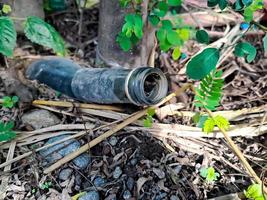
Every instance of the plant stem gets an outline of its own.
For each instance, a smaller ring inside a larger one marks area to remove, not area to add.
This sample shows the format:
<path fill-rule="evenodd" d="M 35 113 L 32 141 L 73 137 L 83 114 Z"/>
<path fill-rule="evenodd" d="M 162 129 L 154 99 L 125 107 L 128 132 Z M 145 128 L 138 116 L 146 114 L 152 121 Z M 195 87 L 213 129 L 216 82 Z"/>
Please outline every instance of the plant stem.
<path fill-rule="evenodd" d="M 264 26 L 257 22 L 253 20 L 252 22 L 251 20 L 251 24 L 253 24 L 257 26 L 259 28 L 265 32 L 267 32 L 267 27 Z"/>
<path fill-rule="evenodd" d="M 261 180 L 250 165 L 246 159 L 243 154 L 238 147 L 234 142 L 229 136 L 227 132 L 223 128 L 218 126 L 219 129 L 223 134 L 227 142 L 230 146 L 239 159 L 240 160 L 247 171 L 255 180 L 258 184 L 262 184 L 264 193 L 267 193 L 267 188 L 264 186 L 262 181 Z M 210 118 L 214 119 L 212 112 L 206 108 L 204 108 L 208 114 Z M 196 96 L 197 94 L 197 93 L 194 87 L 192 85 L 191 89 Z"/>
<path fill-rule="evenodd" d="M 28 18 L 23 18 L 15 17 L 10 17 L 11 19 L 19 21 L 24 21 Z"/>

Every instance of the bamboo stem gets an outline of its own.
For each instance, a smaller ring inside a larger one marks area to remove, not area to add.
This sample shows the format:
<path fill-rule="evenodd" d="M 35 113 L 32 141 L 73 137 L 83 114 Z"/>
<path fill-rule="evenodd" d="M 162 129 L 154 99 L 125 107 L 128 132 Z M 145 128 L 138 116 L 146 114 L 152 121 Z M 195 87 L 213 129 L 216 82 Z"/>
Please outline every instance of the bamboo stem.
<path fill-rule="evenodd" d="M 90 104 L 80 103 L 73 102 L 59 101 L 53 101 L 39 100 L 35 100 L 31 103 L 34 105 L 46 105 L 50 106 L 67 107 L 73 107 L 89 109 L 106 110 L 120 111 L 124 111 L 125 110 L 119 107 L 107 105 Z"/>

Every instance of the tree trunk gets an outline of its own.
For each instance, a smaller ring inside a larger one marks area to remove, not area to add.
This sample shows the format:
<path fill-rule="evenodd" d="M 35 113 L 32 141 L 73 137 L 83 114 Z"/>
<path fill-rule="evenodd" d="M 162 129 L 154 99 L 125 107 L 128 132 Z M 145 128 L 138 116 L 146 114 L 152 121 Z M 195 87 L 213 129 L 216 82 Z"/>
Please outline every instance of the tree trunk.
<path fill-rule="evenodd" d="M 144 66 L 149 66 L 149 57 L 152 50 L 154 46 L 154 37 L 155 33 L 152 27 L 148 27 L 144 20 L 144 32 L 142 41 L 136 46 L 127 52 L 125 52 L 121 49 L 116 41 L 116 37 L 121 30 L 122 26 L 124 23 L 124 16 L 131 10 L 129 9 L 121 8 L 118 0 L 100 0 L 100 15 L 98 35 L 98 46 L 97 55 L 99 60 L 112 67 L 117 67 L 132 68 Z M 146 20 L 146 9 L 148 1 L 144 0 L 143 3 L 143 15 Z"/>

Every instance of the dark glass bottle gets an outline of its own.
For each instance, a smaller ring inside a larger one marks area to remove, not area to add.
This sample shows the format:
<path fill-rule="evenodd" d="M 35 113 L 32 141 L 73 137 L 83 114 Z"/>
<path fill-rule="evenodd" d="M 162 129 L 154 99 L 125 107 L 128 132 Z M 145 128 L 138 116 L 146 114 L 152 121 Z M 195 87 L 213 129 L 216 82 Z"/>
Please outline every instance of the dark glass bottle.
<path fill-rule="evenodd" d="M 142 67 L 131 70 L 132 69 L 114 68 L 83 68 L 70 60 L 63 58 L 51 57 L 33 62 L 28 68 L 26 73 L 28 78 L 32 80 L 36 80 L 49 86 L 54 89 L 63 93 L 69 96 L 85 102 L 90 102 L 103 104 L 122 103 L 132 103 L 136 105 L 152 105 L 157 103 L 166 96 L 168 88 L 167 80 L 164 74 L 159 69 L 148 67 Z"/>

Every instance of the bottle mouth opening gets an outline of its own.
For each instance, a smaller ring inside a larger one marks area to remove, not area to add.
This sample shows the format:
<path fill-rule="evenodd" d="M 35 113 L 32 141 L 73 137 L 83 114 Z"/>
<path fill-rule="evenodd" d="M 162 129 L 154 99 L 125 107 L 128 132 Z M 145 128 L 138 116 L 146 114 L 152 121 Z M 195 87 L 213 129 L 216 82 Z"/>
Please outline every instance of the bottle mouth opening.
<path fill-rule="evenodd" d="M 129 94 L 131 98 L 132 101 L 137 105 L 151 105 L 156 104 L 162 100 L 166 95 L 167 94 L 168 86 L 167 80 L 164 74 L 159 69 L 148 67 L 141 67 L 143 68 L 138 68 L 132 73 L 128 83 Z"/>

